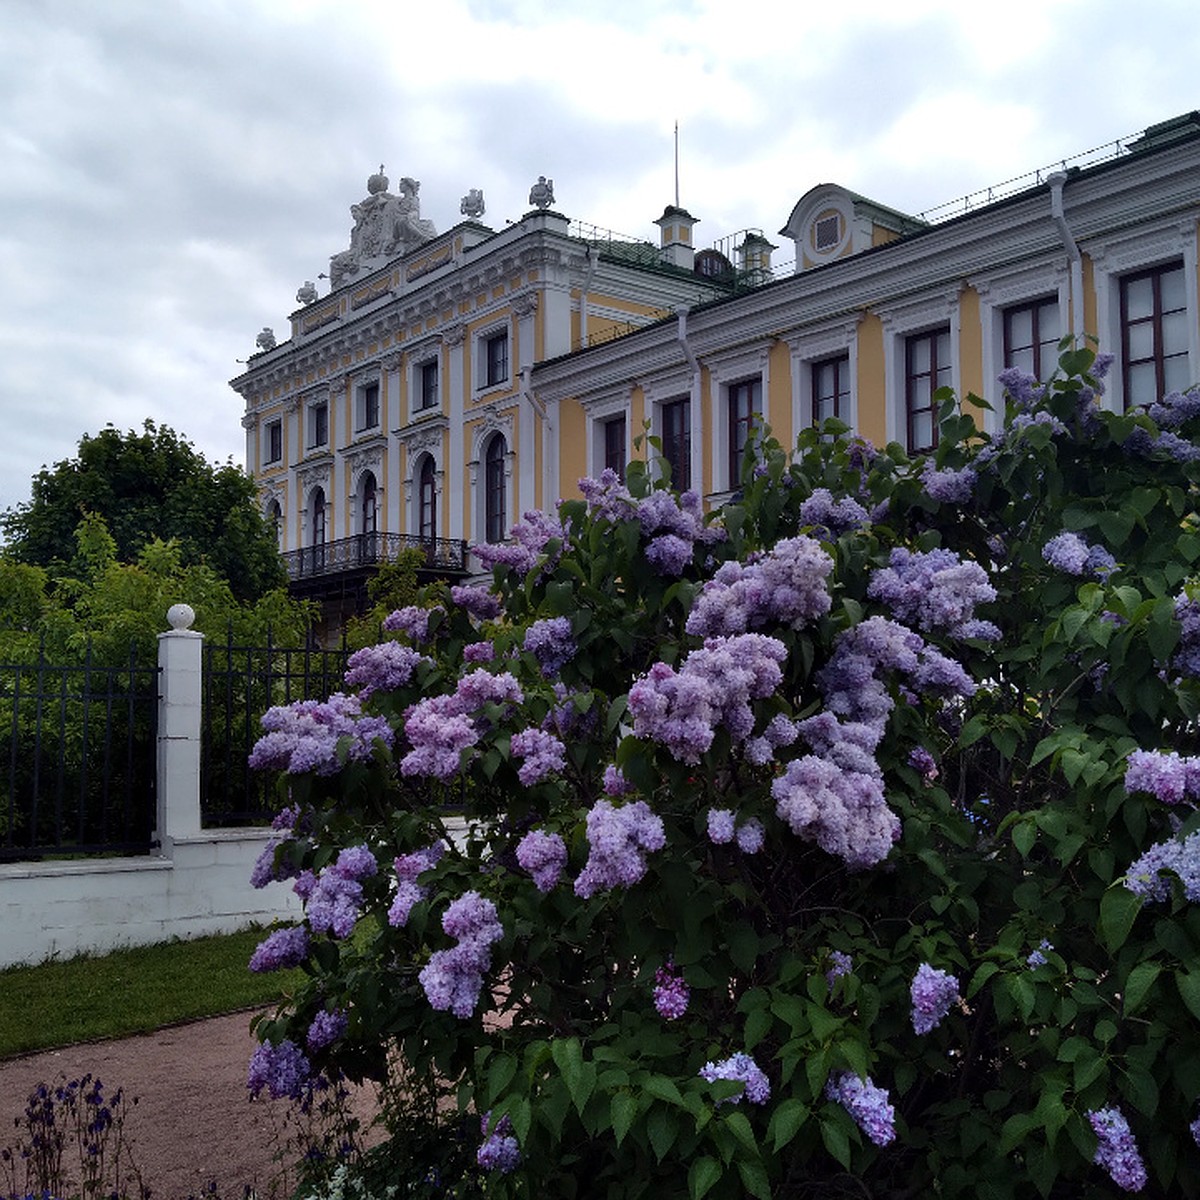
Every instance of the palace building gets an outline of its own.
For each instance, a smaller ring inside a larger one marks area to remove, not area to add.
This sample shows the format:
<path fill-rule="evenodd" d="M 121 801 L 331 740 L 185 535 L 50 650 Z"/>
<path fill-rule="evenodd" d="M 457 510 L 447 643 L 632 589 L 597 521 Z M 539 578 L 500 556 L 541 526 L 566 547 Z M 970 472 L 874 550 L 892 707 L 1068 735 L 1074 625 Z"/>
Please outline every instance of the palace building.
<path fill-rule="evenodd" d="M 394 196 L 382 171 L 368 181 L 368 198 L 352 207 L 351 246 L 330 260 L 328 296 L 305 284 L 285 342 L 267 330 L 234 387 L 245 399 L 246 454 L 298 592 L 360 605 L 363 583 L 377 564 L 408 544 L 423 548 L 431 573 L 474 574 L 470 543 L 502 541 L 523 512 L 577 493 L 577 480 L 647 452 L 641 431 L 657 434 L 674 483 L 718 504 L 736 489 L 742 448 L 752 424 L 762 420 L 785 445 L 805 426 L 835 415 L 875 443 L 926 451 L 937 441 L 933 394 L 941 385 L 998 399 L 997 376 L 1007 365 L 1049 375 L 1061 336 L 1092 337 L 1117 357 L 1103 402 L 1117 408 L 1142 404 L 1200 379 L 1200 113 L 1192 113 L 932 213 L 912 217 L 833 184 L 816 185 L 798 199 L 777 237 L 794 248 L 794 263 L 774 268 L 770 240 L 749 229 L 705 250 L 692 244 L 697 217 L 672 205 L 658 219 L 656 241 L 622 239 L 553 211 L 553 183 L 541 178 L 530 192 L 531 211 L 500 231 L 484 226 L 481 193 L 462 198 L 463 221 L 440 236 L 419 214 L 418 183 L 406 177 Z"/>

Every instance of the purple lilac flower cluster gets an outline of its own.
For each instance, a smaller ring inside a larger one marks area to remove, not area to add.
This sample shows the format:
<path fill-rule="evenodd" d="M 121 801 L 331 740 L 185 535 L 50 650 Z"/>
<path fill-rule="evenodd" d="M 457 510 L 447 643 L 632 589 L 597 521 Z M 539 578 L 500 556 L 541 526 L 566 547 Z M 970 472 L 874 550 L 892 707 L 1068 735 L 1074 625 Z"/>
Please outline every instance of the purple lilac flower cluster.
<path fill-rule="evenodd" d="M 1073 576 L 1093 575 L 1103 580 L 1116 569 L 1117 564 L 1112 555 L 1102 546 L 1090 545 L 1076 533 L 1065 531 L 1046 541 L 1041 554 L 1047 563 L 1056 569 Z"/>
<path fill-rule="evenodd" d="M 594 520 L 601 520 L 615 524 L 636 516 L 637 504 L 615 470 L 611 468 L 606 468 L 598 478 L 584 477 L 578 480 L 578 487 L 586 502 L 589 516 Z"/>
<path fill-rule="evenodd" d="M 1200 1117 L 1198 1117 L 1190 1123 L 1189 1130 L 1195 1143 L 1200 1147 Z"/>
<path fill-rule="evenodd" d="M 492 642 L 486 641 L 480 641 L 466 644 L 463 649 L 463 663 L 475 665 L 493 661 L 495 657 L 495 648 Z"/>
<path fill-rule="evenodd" d="M 830 966 L 824 974 L 829 988 L 832 989 L 836 979 L 851 973 L 853 969 L 853 957 L 843 951 L 833 950 L 829 956 Z"/>
<path fill-rule="evenodd" d="M 1088 1112 L 1088 1119 L 1098 1139 L 1094 1162 L 1104 1168 L 1119 1187 L 1131 1192 L 1139 1191 L 1147 1184 L 1148 1176 L 1133 1134 L 1119 1107 L 1111 1106 Z"/>
<path fill-rule="evenodd" d="M 368 846 L 360 845 L 341 850 L 336 861 L 321 871 L 307 898 L 307 917 L 314 932 L 329 932 L 339 938 L 346 938 L 353 930 L 358 918 L 363 894 L 361 880 L 377 873 L 378 865 Z"/>
<path fill-rule="evenodd" d="M 998 381 L 1005 389 L 1016 404 L 1022 408 L 1031 408 L 1045 396 L 1045 387 L 1039 384 L 1035 376 L 1016 367 L 1008 367 L 999 374 Z"/>
<path fill-rule="evenodd" d="M 688 1006 L 691 991 L 680 973 L 669 958 L 664 965 L 658 968 L 655 974 L 654 1003 L 657 1012 L 666 1020 L 676 1020 L 684 1015 Z"/>
<path fill-rule="evenodd" d="M 348 1014 L 340 1009 L 329 1011 L 324 1009 L 317 1012 L 310 1024 L 306 1037 L 307 1048 L 312 1053 L 318 1052 L 342 1037 L 348 1026 Z"/>
<path fill-rule="evenodd" d="M 731 843 L 734 839 L 736 818 L 733 810 L 727 809 L 709 808 L 707 815 L 707 835 L 711 843 L 719 845 Z"/>
<path fill-rule="evenodd" d="M 1180 641 L 1171 664 L 1182 676 L 1190 678 L 1200 678 L 1200 601 L 1191 599 L 1185 591 L 1175 598 L 1175 616 L 1180 625 Z"/>
<path fill-rule="evenodd" d="M 601 798 L 587 814 L 586 822 L 589 856 L 583 870 L 575 881 L 574 892 L 581 898 L 588 898 L 597 893 L 617 887 L 630 887 L 641 879 L 646 870 L 646 853 L 662 849 L 666 840 L 662 821 L 643 800 L 617 807 Z"/>
<path fill-rule="evenodd" d="M 930 1032 L 937 1027 L 960 997 L 959 983 L 956 977 L 927 963 L 921 963 L 910 987 L 912 1007 L 911 1018 L 914 1030 L 918 1034 L 922 1035 Z"/>
<path fill-rule="evenodd" d="M 1153 845 L 1131 864 L 1125 876 L 1124 884 L 1128 890 L 1148 901 L 1163 901 L 1169 898 L 1171 890 L 1169 881 L 1162 873 L 1170 871 L 1181 881 L 1186 899 L 1192 902 L 1200 901 L 1200 831 L 1181 839 L 1173 838 Z"/>
<path fill-rule="evenodd" d="M 796 628 L 830 611 L 831 601 L 825 581 L 833 566 L 833 560 L 815 539 L 801 536 L 779 541 L 768 553 L 756 562 L 745 564 L 736 561 L 726 562 L 704 586 L 693 605 L 686 624 L 687 633 L 700 637 L 733 636 L 775 621 Z"/>
<path fill-rule="evenodd" d="M 388 923 L 394 927 L 402 927 L 406 925 L 414 905 L 428 897 L 428 888 L 416 882 L 420 875 L 434 867 L 445 852 L 446 842 L 439 840 L 429 846 L 411 853 L 397 857 L 394 861 L 394 868 L 397 879 L 397 891 L 388 912 Z"/>
<path fill-rule="evenodd" d="M 751 1103 L 762 1105 L 770 1098 L 770 1086 L 768 1078 L 750 1055 L 742 1051 L 720 1062 L 707 1062 L 697 1073 L 709 1083 L 719 1080 L 742 1081 L 745 1085 L 743 1092 L 723 1099 L 717 1104 L 728 1102 L 739 1104 L 743 1096 Z"/>
<path fill-rule="evenodd" d="M 265 1041 L 256 1048 L 249 1064 L 248 1085 L 251 1097 L 257 1097 L 265 1087 L 272 1098 L 299 1098 L 311 1071 L 309 1061 L 299 1047 L 291 1040 L 284 1040 L 276 1047 L 269 1041 Z"/>
<path fill-rule="evenodd" d="M 606 795 L 618 798 L 631 793 L 634 789 L 625 777 L 619 767 L 609 763 L 605 768 L 603 779 L 603 789 Z"/>
<path fill-rule="evenodd" d="M 434 952 L 418 977 L 432 1007 L 439 1011 L 450 1011 L 460 1018 L 468 1018 L 474 1013 L 482 987 L 484 974 L 491 966 L 491 945 L 504 936 L 494 903 L 472 890 L 452 902 L 443 917 L 442 926 L 445 933 L 456 939 L 455 947 Z"/>
<path fill-rule="evenodd" d="M 479 620 L 491 620 L 499 617 L 503 609 L 501 599 L 485 588 L 475 585 L 456 585 L 451 587 L 450 592 L 452 602 L 463 609 L 471 616 Z"/>
<path fill-rule="evenodd" d="M 1141 791 L 1150 793 L 1163 803 L 1174 805 L 1183 802 L 1200 800 L 1200 757 L 1184 757 L 1175 752 L 1136 750 L 1128 756 L 1125 778 L 1125 790 L 1130 794 Z"/>
<path fill-rule="evenodd" d="M 1045 951 L 1053 951 L 1054 947 L 1052 943 L 1046 939 L 1042 939 L 1037 948 L 1030 952 L 1026 959 L 1026 964 L 1029 969 L 1034 969 L 1046 965 L 1049 961 Z"/>
<path fill-rule="evenodd" d="M 421 700 L 411 707 L 405 717 L 405 733 L 412 748 L 401 760 L 400 769 L 403 775 L 430 775 L 444 780 L 453 777 L 460 768 L 462 753 L 476 744 L 480 733 L 471 714 L 488 702 L 520 704 L 525 697 L 512 673 L 494 674 L 482 668 L 461 677 L 454 692 Z"/>
<path fill-rule="evenodd" d="M 636 513 L 643 535 L 650 539 L 645 550 L 647 559 L 660 575 L 679 576 L 691 561 L 696 544 L 709 544 L 724 537 L 724 530 L 717 526 L 706 526 L 703 519 L 703 508 L 698 494 L 693 491 L 685 491 L 678 499 L 669 491 L 657 490 L 637 503 Z"/>
<path fill-rule="evenodd" d="M 825 1094 L 828 1099 L 842 1105 L 869 1140 L 876 1145 L 885 1146 L 895 1139 L 895 1114 L 887 1090 L 876 1086 L 869 1077 L 862 1079 L 850 1072 L 841 1072 L 830 1077 L 826 1086 Z"/>
<path fill-rule="evenodd" d="M 735 842 L 744 853 L 753 854 L 761 850 L 765 836 L 765 831 L 761 821 L 752 817 L 741 823 L 737 822 L 735 813 L 728 809 L 709 808 L 706 816 L 707 834 L 710 842 L 716 845 L 723 845 Z"/>
<path fill-rule="evenodd" d="M 249 962 L 249 969 L 253 972 L 266 972 L 300 965 L 308 955 L 309 937 L 306 927 L 302 925 L 276 930 L 257 946 Z"/>
<path fill-rule="evenodd" d="M 392 691 L 409 684 L 419 663 L 432 661 L 411 647 L 392 641 L 362 648 L 354 652 L 347 661 L 347 668 L 344 679 L 347 684 L 358 688 L 362 701 L 377 691 Z"/>
<path fill-rule="evenodd" d="M 1194 387 L 1185 392 L 1172 391 L 1148 407 L 1148 414 L 1160 430 L 1177 430 L 1187 421 L 1192 419 L 1200 414 L 1200 388 Z"/>
<path fill-rule="evenodd" d="M 472 546 L 472 552 L 488 570 L 498 566 L 508 567 L 520 575 L 525 575 L 539 563 L 550 542 L 557 541 L 561 544 L 544 565 L 543 570 L 552 572 L 562 552 L 562 544 L 566 538 L 566 530 L 556 517 L 537 510 L 531 510 L 524 513 L 522 520 L 512 527 L 511 534 L 512 541 L 507 543 L 483 543 Z"/>
<path fill-rule="evenodd" d="M 923 780 L 927 785 L 935 781 L 939 774 L 936 762 L 932 754 L 924 746 L 918 746 L 911 751 L 908 757 L 908 764 L 920 774 Z"/>
<path fill-rule="evenodd" d="M 976 605 L 993 602 L 997 594 L 984 569 L 976 562 L 963 562 L 956 553 L 945 548 L 924 552 L 913 552 L 901 547 L 891 551 L 888 566 L 872 573 L 867 595 L 883 602 L 898 619 L 928 632 L 945 631 L 952 638 L 977 637 L 996 641 L 1002 634 L 993 623 L 974 619 Z"/>
<path fill-rule="evenodd" d="M 534 655 L 543 674 L 548 677 L 555 675 L 577 653 L 577 646 L 573 637 L 570 618 L 561 616 L 535 621 L 526 631 L 522 648 Z"/>
<path fill-rule="evenodd" d="M 778 747 L 790 745 L 799 737 L 799 725 L 781 712 L 773 718 L 761 735 L 750 738 L 746 743 L 745 754 L 748 761 L 753 765 L 762 766 L 772 761 Z"/>
<path fill-rule="evenodd" d="M 765 841 L 765 828 L 758 818 L 752 817 L 737 826 L 735 838 L 738 846 L 743 853 L 751 855 L 756 854 L 762 849 Z"/>
<path fill-rule="evenodd" d="M 384 618 L 383 629 L 390 632 L 401 632 L 414 641 L 428 641 L 430 621 L 435 614 L 444 614 L 444 608 L 438 605 L 431 608 L 409 605 L 394 611 Z"/>
<path fill-rule="evenodd" d="M 389 747 L 395 735 L 387 719 L 382 717 L 363 717 L 360 697 L 335 693 L 326 701 L 304 700 L 285 706 L 271 707 L 260 721 L 267 733 L 255 744 L 249 758 L 250 768 L 264 770 L 282 770 L 295 774 L 313 771 L 319 775 L 332 775 L 339 770 L 338 745 L 343 741 L 350 760 L 361 761 L 369 758 L 376 738 Z"/>
<path fill-rule="evenodd" d="M 517 846 L 516 857 L 520 866 L 531 874 L 534 883 L 540 892 L 547 893 L 556 886 L 567 861 L 567 852 L 564 840 L 558 833 L 549 833 L 535 829 L 526 834 Z"/>
<path fill-rule="evenodd" d="M 250 880 L 251 886 L 257 889 L 261 889 L 271 882 L 280 882 L 293 877 L 297 872 L 284 861 L 277 861 L 276 852 L 285 840 L 272 837 L 267 842 L 260 853 L 251 871 Z"/>
<path fill-rule="evenodd" d="M 817 488 L 801 504 L 799 514 L 801 522 L 805 525 L 826 529 L 835 537 L 849 531 L 862 528 L 870 522 L 867 510 L 857 501 L 847 496 L 835 502 L 829 488 Z"/>
<path fill-rule="evenodd" d="M 529 786 L 541 781 L 549 775 L 563 770 L 566 762 L 566 747 L 558 737 L 539 729 L 531 727 L 514 734 L 509 745 L 513 756 L 524 760 L 518 771 L 518 777 L 523 786 Z"/>
<path fill-rule="evenodd" d="M 967 466 L 957 470 L 948 468 L 939 470 L 935 468 L 933 460 L 929 460 L 922 472 L 921 481 L 928 496 L 939 503 L 962 505 L 970 502 L 977 479 L 977 473 L 973 467 Z"/>
<path fill-rule="evenodd" d="M 477 1152 L 477 1164 L 487 1170 L 495 1170 L 503 1174 L 509 1173 L 519 1164 L 521 1156 L 519 1144 L 514 1134 L 510 1118 L 506 1115 L 500 1118 L 493 1130 L 489 1135 L 490 1111 L 481 1117 L 481 1133 L 485 1139 Z"/>
<path fill-rule="evenodd" d="M 628 708 L 634 719 L 634 735 L 665 745 L 677 760 L 694 765 L 711 745 L 717 727 L 724 724 L 735 743 L 745 741 L 753 731 L 754 717 L 750 702 L 772 695 L 783 677 L 780 665 L 786 658 L 786 648 L 779 640 L 759 634 L 744 634 L 727 638 L 709 637 L 702 648 L 689 652 L 677 671 L 666 663 L 656 662 L 649 673 L 635 681 L 628 694 Z"/>

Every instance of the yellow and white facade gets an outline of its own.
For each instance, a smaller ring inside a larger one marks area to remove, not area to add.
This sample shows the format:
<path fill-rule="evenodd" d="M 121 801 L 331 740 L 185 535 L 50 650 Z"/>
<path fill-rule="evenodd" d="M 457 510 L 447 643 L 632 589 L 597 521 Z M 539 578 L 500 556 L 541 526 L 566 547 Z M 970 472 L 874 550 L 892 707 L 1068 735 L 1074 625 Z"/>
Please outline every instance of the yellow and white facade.
<path fill-rule="evenodd" d="M 779 233 L 795 246 L 795 269 L 771 276 L 768 241 L 752 232 L 741 240 L 737 285 L 709 272 L 716 258 L 691 246 L 695 217 L 676 207 L 663 212 L 659 247 L 606 244 L 543 207 L 497 233 L 470 219 L 293 313 L 291 339 L 254 357 L 233 385 L 246 399 L 247 460 L 287 552 L 371 530 L 477 541 L 501 538 L 522 512 L 577 493 L 576 480 L 632 457 L 636 435 L 647 429 L 661 438 L 674 478 L 717 504 L 737 487 L 738 451 L 752 422 L 764 420 L 785 445 L 806 425 L 835 414 L 879 446 L 894 440 L 915 451 L 935 443 L 932 392 L 943 384 L 998 400 L 996 378 L 1007 365 L 1049 375 L 1060 337 L 1094 335 L 1116 357 L 1104 402 L 1119 410 L 1200 380 L 1200 113 L 1156 125 L 1089 165 L 1034 178 L 1024 189 L 940 221 L 924 222 L 827 183 L 800 197 Z M 315 519 L 313 496 L 325 504 L 324 519 Z"/>

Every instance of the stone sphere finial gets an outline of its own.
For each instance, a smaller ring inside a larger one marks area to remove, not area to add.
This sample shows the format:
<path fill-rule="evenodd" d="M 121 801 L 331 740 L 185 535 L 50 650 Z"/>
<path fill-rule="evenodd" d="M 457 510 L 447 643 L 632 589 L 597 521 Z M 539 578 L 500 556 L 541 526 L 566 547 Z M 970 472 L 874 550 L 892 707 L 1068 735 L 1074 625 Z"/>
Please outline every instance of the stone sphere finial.
<path fill-rule="evenodd" d="M 384 165 L 381 164 L 378 173 L 372 175 L 368 178 L 367 185 L 367 190 L 370 195 L 374 195 L 386 191 L 389 185 L 389 179 L 384 173 Z"/>
<path fill-rule="evenodd" d="M 176 631 L 184 631 L 189 630 L 195 619 L 195 611 L 190 605 L 183 603 L 178 603 L 171 606 L 167 612 L 167 620 L 172 629 Z"/>

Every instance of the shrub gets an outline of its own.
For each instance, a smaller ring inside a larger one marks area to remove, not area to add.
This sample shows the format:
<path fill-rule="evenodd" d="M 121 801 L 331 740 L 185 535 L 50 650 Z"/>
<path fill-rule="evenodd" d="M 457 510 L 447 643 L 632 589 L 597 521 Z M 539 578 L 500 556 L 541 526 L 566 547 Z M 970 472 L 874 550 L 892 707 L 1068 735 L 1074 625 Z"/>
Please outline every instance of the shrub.
<path fill-rule="evenodd" d="M 261 878 L 293 879 L 308 908 L 307 983 L 257 1033 L 278 1062 L 386 1080 L 394 1052 L 443 1099 L 395 1136 L 445 1152 L 435 1133 L 469 1116 L 480 1122 L 473 1160 L 408 1158 L 407 1194 L 429 1194 L 432 1166 L 449 1194 L 556 1196 L 1104 1196 L 1148 1182 L 1154 1194 L 1200 1196 L 1192 1131 L 1200 1095 L 1200 912 L 1191 904 L 1200 761 L 1195 759 L 1200 596 L 1190 582 L 1199 555 L 1196 392 L 1168 397 L 1149 412 L 1106 413 L 1096 400 L 1108 359 L 1067 348 L 1049 387 L 1009 371 L 1002 429 L 986 435 L 950 393 L 941 393 L 937 452 L 914 462 L 893 444 L 880 453 L 834 421 L 803 433 L 792 456 L 768 438 L 747 449 L 742 493 L 713 516 L 658 484 L 644 464 L 582 484 L 585 498 L 525 519 L 507 546 L 478 549 L 494 562 L 491 593 L 436 587 L 390 625 L 416 653 L 362 651 L 354 676 L 367 700 L 272 714 L 271 751 L 291 803 Z M 330 1012 L 338 1014 L 336 1040 L 307 1050 Z"/>

